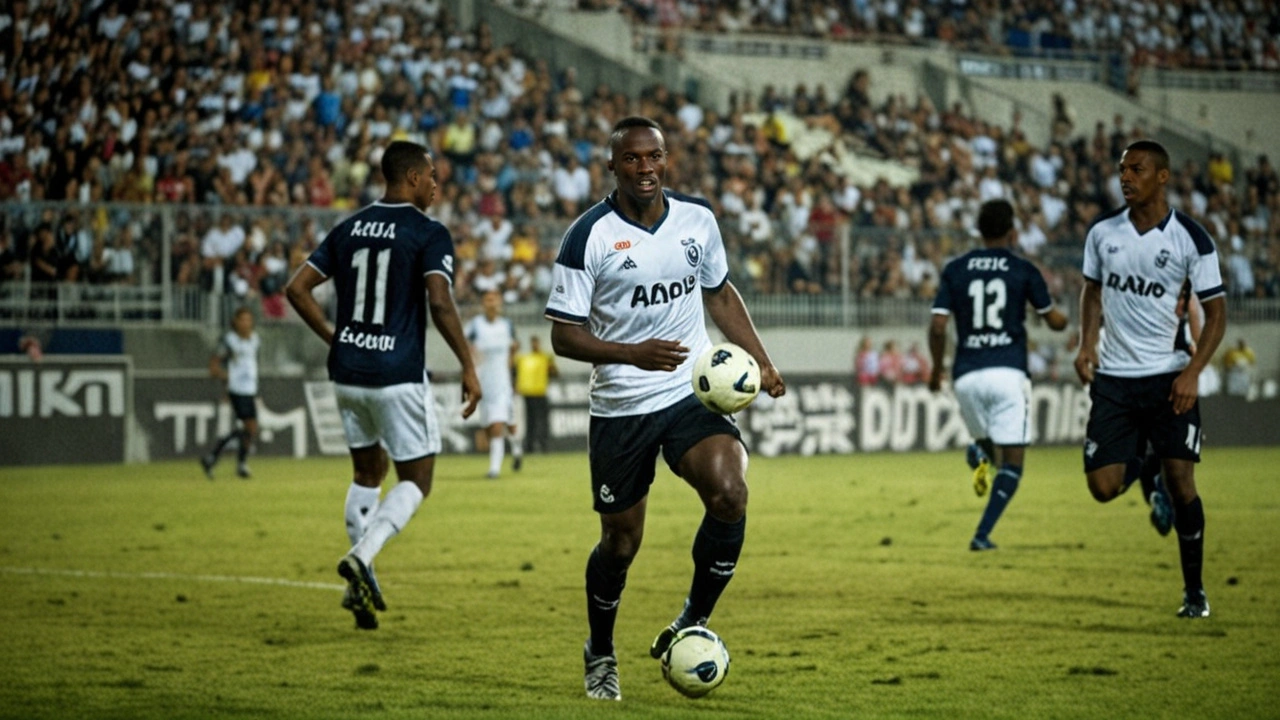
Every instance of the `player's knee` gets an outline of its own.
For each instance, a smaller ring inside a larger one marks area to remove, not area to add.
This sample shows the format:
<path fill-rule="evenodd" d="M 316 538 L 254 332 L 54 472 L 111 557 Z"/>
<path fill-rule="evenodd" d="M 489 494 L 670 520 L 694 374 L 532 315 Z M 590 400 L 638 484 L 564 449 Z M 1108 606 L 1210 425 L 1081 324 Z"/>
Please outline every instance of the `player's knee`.
<path fill-rule="evenodd" d="M 1101 503 L 1105 503 L 1112 500 L 1120 494 L 1120 485 L 1107 482 L 1106 480 L 1091 474 L 1088 477 L 1088 487 L 1094 499 Z"/>
<path fill-rule="evenodd" d="M 748 500 L 748 489 L 745 482 L 738 482 L 726 483 L 704 495 L 704 504 L 708 513 L 717 519 L 727 522 L 734 522 L 745 514 Z"/>

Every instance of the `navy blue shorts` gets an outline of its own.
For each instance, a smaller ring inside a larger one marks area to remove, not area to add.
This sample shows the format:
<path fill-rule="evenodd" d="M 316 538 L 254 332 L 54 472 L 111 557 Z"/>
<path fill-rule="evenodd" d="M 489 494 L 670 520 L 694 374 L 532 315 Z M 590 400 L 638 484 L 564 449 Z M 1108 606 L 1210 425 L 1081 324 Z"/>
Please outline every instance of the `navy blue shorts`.
<path fill-rule="evenodd" d="M 256 396 L 228 393 L 229 401 L 235 415 L 238 420 L 257 420 L 256 401 Z"/>
<path fill-rule="evenodd" d="M 1159 457 L 1200 462 L 1201 426 L 1198 400 L 1189 411 L 1180 415 L 1174 414 L 1169 396 L 1178 372 L 1140 378 L 1121 378 L 1097 373 L 1090 388 L 1092 404 L 1086 432 L 1084 451 L 1084 468 L 1086 473 L 1108 465 L 1127 462 L 1131 458 L 1144 456 L 1147 441 Z"/>
<path fill-rule="evenodd" d="M 687 398 L 655 413 L 620 417 L 590 417 L 589 449 L 594 508 L 598 513 L 609 514 L 626 511 L 646 496 L 655 477 L 657 457 L 660 451 L 671 470 L 679 476 L 678 465 L 685 453 L 704 438 L 720 434 L 730 434 L 741 442 L 741 434 L 733 417 L 717 415 L 707 408 L 691 393 Z"/>

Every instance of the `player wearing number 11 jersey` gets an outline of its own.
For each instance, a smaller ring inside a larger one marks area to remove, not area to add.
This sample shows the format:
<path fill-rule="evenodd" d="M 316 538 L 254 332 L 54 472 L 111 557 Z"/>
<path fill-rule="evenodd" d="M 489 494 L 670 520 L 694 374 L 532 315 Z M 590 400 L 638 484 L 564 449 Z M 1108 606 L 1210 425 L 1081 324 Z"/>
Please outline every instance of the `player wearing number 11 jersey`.
<path fill-rule="evenodd" d="M 435 195 L 436 184 L 433 163 L 422 145 L 397 140 L 384 151 L 381 166 L 387 187 L 384 197 L 336 226 L 287 285 L 287 297 L 302 318 L 330 347 L 328 365 L 354 467 L 354 478 L 347 495 L 345 520 L 352 547 L 337 567 L 349 584 L 342 605 L 354 613 L 358 628 L 377 628 L 375 610 L 386 610 L 373 570 L 373 559 L 389 539 L 403 530 L 431 488 L 435 457 L 441 450 L 441 434 L 425 366 L 427 312 L 462 366 L 463 417 L 471 416 L 482 393 L 452 293 L 454 244 L 446 227 L 424 214 Z M 311 291 L 332 278 L 337 296 L 337 324 L 332 329 Z M 380 484 L 387 471 L 386 456 L 394 462 L 400 482 L 380 500 Z"/>
<path fill-rule="evenodd" d="M 1053 330 L 1063 330 L 1068 323 L 1065 314 L 1054 308 L 1043 276 L 1033 264 L 1010 251 L 1017 239 L 1012 204 L 1000 198 L 981 205 L 977 223 L 985 245 L 952 261 L 943 269 L 928 336 L 933 368 L 929 384 L 932 391 L 940 390 L 948 317 L 955 317 L 957 333 L 956 352 L 952 369 L 953 387 L 964 421 L 976 443 L 969 451 L 970 464 L 975 470 L 975 489 L 980 496 L 986 493 L 988 458 L 998 466 L 988 503 L 969 547 L 976 552 L 996 548 L 988 536 L 1019 486 L 1026 448 L 1030 441 L 1029 413 L 1030 389 L 1027 368 L 1026 306 L 1029 302 Z"/>

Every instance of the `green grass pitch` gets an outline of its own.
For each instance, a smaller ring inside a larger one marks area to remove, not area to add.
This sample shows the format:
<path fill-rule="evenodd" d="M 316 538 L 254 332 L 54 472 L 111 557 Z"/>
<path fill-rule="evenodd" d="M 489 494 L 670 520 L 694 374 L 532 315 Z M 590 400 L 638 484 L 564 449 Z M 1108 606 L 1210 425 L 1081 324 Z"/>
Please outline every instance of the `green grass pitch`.
<path fill-rule="evenodd" d="M 1205 578 L 1214 617 L 1200 622 L 1175 619 L 1181 589 L 1176 540 L 1153 532 L 1137 492 L 1103 507 L 1088 496 L 1075 448 L 1031 448 L 1022 487 L 994 534 L 999 551 L 972 554 L 966 547 L 985 502 L 974 497 L 962 453 L 753 458 L 747 542 L 738 571 L 710 624 L 728 644 L 734 664 L 725 685 L 704 700 L 688 701 L 666 686 L 646 647 L 678 610 L 690 578 L 689 547 L 702 511 L 693 492 L 662 468 L 653 488 L 645 544 L 630 575 L 617 626 L 623 703 L 590 702 L 583 694 L 581 648 L 586 633 L 583 564 L 598 533 L 582 454 L 529 457 L 523 472 L 486 482 L 484 456 L 442 456 L 434 490 L 406 532 L 389 542 L 377 563 L 389 607 L 377 632 L 358 632 L 340 604 L 336 559 L 347 549 L 341 510 L 350 476 L 347 459 L 255 459 L 253 480 L 238 481 L 226 461 L 216 482 L 205 481 L 195 461 L 134 466 L 0 468 L 0 568 L 4 679 L 0 686 L 0 716 L 8 718 L 851 718 L 1280 718 L 1280 449 L 1208 448 L 1198 477 L 1208 517 Z"/>

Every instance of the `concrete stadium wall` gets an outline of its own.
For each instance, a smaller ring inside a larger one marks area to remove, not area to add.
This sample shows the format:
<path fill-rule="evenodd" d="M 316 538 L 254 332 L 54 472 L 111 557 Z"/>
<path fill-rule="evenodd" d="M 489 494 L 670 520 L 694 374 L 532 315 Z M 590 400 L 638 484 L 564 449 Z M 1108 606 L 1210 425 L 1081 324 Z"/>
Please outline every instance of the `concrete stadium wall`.
<path fill-rule="evenodd" d="M 796 328 L 764 328 L 760 332 L 776 364 L 788 373 L 850 373 L 857 343 L 866 334 L 878 348 L 889 339 L 897 340 L 902 350 L 916 342 L 927 355 L 926 327 L 883 327 L 843 330 Z M 219 335 L 212 330 L 166 329 L 135 329 L 125 331 L 124 348 L 139 371 L 200 369 L 206 367 Z M 326 348 L 303 324 L 290 322 L 261 324 L 258 329 L 263 340 L 262 361 L 264 374 L 294 377 L 325 378 Z M 1258 377 L 1280 377 L 1280 324 L 1274 323 L 1230 324 L 1223 345 L 1233 344 L 1241 337 L 1245 337 L 1258 355 Z M 432 329 L 428 339 L 428 366 L 446 377 L 456 375 L 457 363 L 446 345 Z M 550 322 L 518 325 L 516 329 L 519 339 L 526 348 L 530 334 L 539 335 L 544 348 L 550 350 Z M 590 364 L 559 358 L 558 363 L 563 374 L 570 376 L 585 376 L 590 374 Z M 1065 336 L 1035 327 L 1030 334 L 1033 340 L 1061 344 Z"/>

